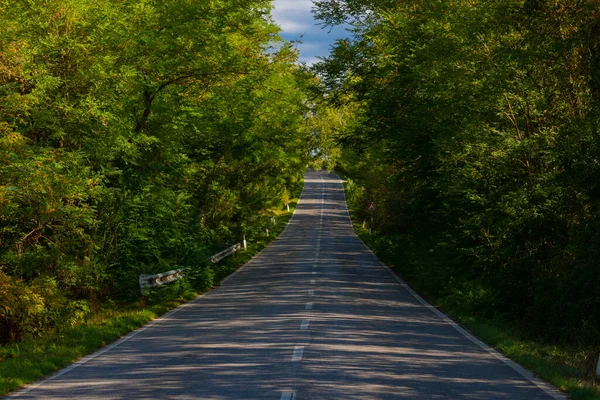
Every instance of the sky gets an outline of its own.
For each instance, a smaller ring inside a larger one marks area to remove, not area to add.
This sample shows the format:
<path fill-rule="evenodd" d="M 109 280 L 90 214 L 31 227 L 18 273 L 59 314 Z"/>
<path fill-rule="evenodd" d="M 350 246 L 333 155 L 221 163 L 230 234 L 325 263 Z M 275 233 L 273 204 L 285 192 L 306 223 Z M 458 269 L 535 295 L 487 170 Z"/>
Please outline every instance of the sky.
<path fill-rule="evenodd" d="M 282 28 L 281 36 L 287 41 L 300 40 L 304 42 L 298 46 L 300 52 L 299 57 L 299 62 L 306 62 L 309 66 L 318 61 L 317 56 L 323 57 L 329 55 L 329 47 L 334 43 L 335 39 L 346 37 L 346 31 L 342 28 L 334 28 L 329 34 L 329 28 L 323 29 L 321 26 L 315 25 L 319 22 L 314 20 L 311 11 L 313 5 L 311 0 L 273 0 L 274 8 L 272 13 L 274 20 Z"/>

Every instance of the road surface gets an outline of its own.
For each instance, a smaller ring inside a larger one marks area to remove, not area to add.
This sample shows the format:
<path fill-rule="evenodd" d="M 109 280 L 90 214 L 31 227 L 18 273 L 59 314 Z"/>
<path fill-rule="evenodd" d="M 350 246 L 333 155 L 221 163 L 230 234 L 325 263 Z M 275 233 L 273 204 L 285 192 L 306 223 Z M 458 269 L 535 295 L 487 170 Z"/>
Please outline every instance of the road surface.
<path fill-rule="evenodd" d="M 102 399 L 172 398 L 177 399 L 485 399 L 561 399 L 562 394 L 483 345 L 426 303 L 384 267 L 353 233 L 346 206 L 342 183 L 337 176 L 323 172 L 308 172 L 299 205 L 285 232 L 219 288 L 194 300 L 74 365 L 15 394 L 20 398 L 53 399 L 75 398 Z"/>

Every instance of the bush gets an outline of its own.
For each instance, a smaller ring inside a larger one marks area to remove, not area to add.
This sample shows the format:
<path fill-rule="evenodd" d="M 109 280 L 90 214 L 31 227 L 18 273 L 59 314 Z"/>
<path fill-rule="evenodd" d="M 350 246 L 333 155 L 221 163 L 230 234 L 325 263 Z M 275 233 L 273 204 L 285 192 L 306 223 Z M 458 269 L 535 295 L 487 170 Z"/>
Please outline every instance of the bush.
<path fill-rule="evenodd" d="M 11 277 L 0 271 L 0 343 L 7 343 L 27 337 L 37 337 L 59 326 L 66 325 L 73 326 L 84 319 L 90 312 L 89 304 L 86 300 L 69 301 L 59 289 L 56 281 L 49 277 L 38 277 L 28 284 L 20 279 Z"/>

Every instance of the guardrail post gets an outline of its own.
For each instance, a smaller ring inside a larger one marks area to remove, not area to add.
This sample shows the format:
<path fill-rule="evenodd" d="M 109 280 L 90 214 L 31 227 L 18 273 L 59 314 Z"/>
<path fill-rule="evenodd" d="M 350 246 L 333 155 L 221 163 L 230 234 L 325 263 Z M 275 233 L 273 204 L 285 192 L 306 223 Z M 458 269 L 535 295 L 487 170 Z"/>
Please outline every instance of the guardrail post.
<path fill-rule="evenodd" d="M 247 244 L 246 239 L 244 234 L 243 239 L 243 243 L 244 251 L 247 251 Z"/>
<path fill-rule="evenodd" d="M 183 269 L 173 270 L 166 272 L 153 275 L 140 274 L 139 279 L 140 288 L 142 295 L 149 291 L 149 288 L 165 284 L 170 283 L 184 277 L 183 272 L 188 268 L 181 268 Z"/>
<path fill-rule="evenodd" d="M 149 291 L 150 287 L 158 286 L 172 282 L 184 277 L 183 272 L 189 268 L 181 268 L 183 269 L 174 270 L 153 275 L 141 274 L 139 276 L 139 282 L 141 293 L 144 294 Z M 209 259 L 214 263 L 215 263 L 241 249 L 241 244 L 238 243 L 231 246 L 225 250 L 214 255 Z M 244 249 L 247 249 L 246 237 L 244 235 L 243 240 Z M 268 224 L 267 226 L 267 233 L 268 231 Z"/>
<path fill-rule="evenodd" d="M 242 244 L 238 243 L 234 245 L 223 251 L 216 254 L 210 258 L 211 262 L 216 263 L 227 256 L 233 254 L 242 247 L 241 246 L 241 245 Z"/>

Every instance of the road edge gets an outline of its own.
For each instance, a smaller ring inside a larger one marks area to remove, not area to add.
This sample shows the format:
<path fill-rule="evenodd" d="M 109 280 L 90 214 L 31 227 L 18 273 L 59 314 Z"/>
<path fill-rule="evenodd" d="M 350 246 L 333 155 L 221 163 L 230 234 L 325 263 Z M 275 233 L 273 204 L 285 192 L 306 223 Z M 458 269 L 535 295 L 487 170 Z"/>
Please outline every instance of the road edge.
<path fill-rule="evenodd" d="M 199 294 L 192 299 L 172 309 L 166 313 L 150 321 L 141 327 L 131 331 L 108 345 L 104 346 L 61 369 L 36 381 L 27 384 L 18 389 L 0 398 L 2 399 L 18 398 L 35 389 L 45 383 L 53 380 L 79 367 L 126 342 L 148 329 L 161 320 L 167 318 L 207 296 L 220 290 L 223 285 L 229 280 L 250 266 L 252 263 L 269 245 L 268 243 L 264 248 L 254 255 L 251 259 L 224 278 L 214 287 L 203 293 Z M 303 184 L 303 188 L 295 208 L 284 229 L 273 241 L 277 240 L 286 232 L 287 228 L 296 215 L 296 211 L 301 201 L 305 188 Z"/>
<path fill-rule="evenodd" d="M 445 322 L 451 326 L 463 336 L 508 366 L 548 395 L 556 400 L 568 400 L 568 396 L 554 386 L 538 377 L 533 373 L 484 342 L 479 339 L 437 308 L 432 305 L 417 293 L 399 276 L 377 256 L 355 232 L 354 228 L 347 204 L 347 201 L 342 179 L 337 174 L 332 172 L 337 178 L 342 186 L 344 198 L 344 202 L 346 206 L 346 212 L 352 226 L 352 232 L 360 241 L 363 245 L 373 256 L 377 260 L 379 267 L 387 271 L 396 281 L 401 286 L 407 291 L 420 303 Z"/>

